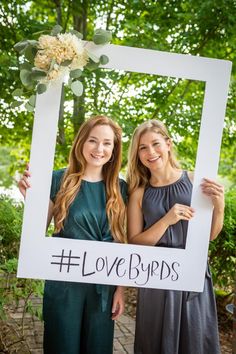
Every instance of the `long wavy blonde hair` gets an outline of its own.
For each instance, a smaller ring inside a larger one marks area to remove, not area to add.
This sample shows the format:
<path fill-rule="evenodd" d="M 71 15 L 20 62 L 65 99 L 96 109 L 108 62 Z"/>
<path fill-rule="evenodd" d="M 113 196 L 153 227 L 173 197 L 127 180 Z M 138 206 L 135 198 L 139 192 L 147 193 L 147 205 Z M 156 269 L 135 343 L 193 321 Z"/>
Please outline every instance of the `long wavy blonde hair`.
<path fill-rule="evenodd" d="M 124 242 L 125 238 L 125 232 L 126 208 L 120 191 L 119 178 L 119 171 L 121 166 L 122 146 L 121 137 L 122 139 L 122 130 L 114 121 L 103 115 L 92 117 L 83 123 L 74 141 L 69 157 L 69 165 L 63 177 L 59 192 L 57 194 L 53 211 L 55 227 L 55 232 L 59 232 L 62 228 L 70 206 L 74 200 L 80 188 L 83 174 L 84 176 L 86 165 L 86 161 L 83 155 L 83 146 L 88 137 L 90 132 L 95 126 L 102 125 L 106 125 L 110 126 L 114 133 L 114 146 L 111 159 L 103 166 L 103 175 L 106 191 L 106 211 L 113 238 L 117 241 Z"/>
<path fill-rule="evenodd" d="M 131 193 L 139 187 L 145 187 L 149 182 L 151 174 L 148 168 L 142 164 L 139 158 L 139 147 L 140 139 L 142 135 L 149 131 L 151 132 L 155 132 L 162 135 L 165 139 L 171 141 L 169 134 L 166 127 L 163 122 L 156 120 L 150 120 L 143 123 L 135 129 L 129 148 L 128 159 L 127 177 L 127 181 L 129 188 L 129 193 Z M 175 157 L 172 142 L 170 145 L 169 157 L 169 161 L 172 167 L 177 168 L 181 168 Z"/>

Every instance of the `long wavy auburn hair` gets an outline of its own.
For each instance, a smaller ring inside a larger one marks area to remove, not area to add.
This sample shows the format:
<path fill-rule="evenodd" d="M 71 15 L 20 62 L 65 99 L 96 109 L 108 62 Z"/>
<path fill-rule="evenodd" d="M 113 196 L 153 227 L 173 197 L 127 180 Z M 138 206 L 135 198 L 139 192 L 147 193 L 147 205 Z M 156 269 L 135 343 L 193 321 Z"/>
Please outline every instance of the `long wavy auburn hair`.
<path fill-rule="evenodd" d="M 62 228 L 70 206 L 74 200 L 80 188 L 83 174 L 84 176 L 86 165 L 86 161 L 83 155 L 83 146 L 89 135 L 91 130 L 96 126 L 101 125 L 107 125 L 111 127 L 114 133 L 114 146 L 111 158 L 103 167 L 103 175 L 106 191 L 106 211 L 112 235 L 115 240 L 119 242 L 125 242 L 126 216 L 126 208 L 120 191 L 119 178 L 119 171 L 121 167 L 122 145 L 122 130 L 114 121 L 107 117 L 102 115 L 92 117 L 82 124 L 72 146 L 69 157 L 69 165 L 64 174 L 59 192 L 56 197 L 53 213 L 54 216 L 55 232 L 59 232 Z"/>
<path fill-rule="evenodd" d="M 147 167 L 142 164 L 139 158 L 139 147 L 140 139 L 142 135 L 149 131 L 151 132 L 155 132 L 162 135 L 165 139 L 171 142 L 170 147 L 169 155 L 169 159 L 170 165 L 174 168 L 180 168 L 180 166 L 176 159 L 174 154 L 172 142 L 166 127 L 163 122 L 156 120 L 150 120 L 143 123 L 135 129 L 130 145 L 129 150 L 128 157 L 127 180 L 128 185 L 130 194 L 138 188 L 147 186 L 151 177 L 150 171 Z"/>

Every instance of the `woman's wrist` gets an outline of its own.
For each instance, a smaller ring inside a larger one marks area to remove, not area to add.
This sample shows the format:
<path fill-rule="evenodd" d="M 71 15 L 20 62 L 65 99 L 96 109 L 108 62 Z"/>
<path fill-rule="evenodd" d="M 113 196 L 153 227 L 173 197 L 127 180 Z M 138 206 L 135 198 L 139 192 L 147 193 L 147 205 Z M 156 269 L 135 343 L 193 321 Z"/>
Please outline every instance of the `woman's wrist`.
<path fill-rule="evenodd" d="M 169 219 L 168 216 L 168 214 L 164 215 L 159 221 L 161 227 L 162 225 L 162 228 L 166 230 L 171 224 L 168 219 Z"/>
<path fill-rule="evenodd" d="M 219 214 L 223 214 L 224 213 L 225 205 L 226 204 L 223 204 L 219 206 L 214 206 L 214 209 L 213 210 L 216 215 L 216 213 Z"/>
<path fill-rule="evenodd" d="M 116 288 L 116 292 L 120 292 L 120 293 L 124 294 L 125 290 L 125 287 L 123 286 L 117 286 Z"/>

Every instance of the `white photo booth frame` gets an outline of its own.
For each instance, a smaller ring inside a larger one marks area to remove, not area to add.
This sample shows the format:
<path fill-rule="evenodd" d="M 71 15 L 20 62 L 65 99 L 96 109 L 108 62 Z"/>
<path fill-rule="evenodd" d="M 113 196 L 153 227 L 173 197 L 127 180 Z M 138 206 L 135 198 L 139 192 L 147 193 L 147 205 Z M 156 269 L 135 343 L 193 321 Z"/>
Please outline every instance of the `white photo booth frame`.
<path fill-rule="evenodd" d="M 186 249 L 181 249 L 120 244 L 101 242 L 45 237 L 47 214 L 56 139 L 61 93 L 61 83 L 50 87 L 46 93 L 37 96 L 30 160 L 31 182 L 31 187 L 27 192 L 23 223 L 17 277 L 122 285 L 155 288 L 182 290 L 202 292 L 203 288 L 207 258 L 212 212 L 211 202 L 201 193 L 200 184 L 203 177 L 216 178 L 218 166 L 223 126 L 231 69 L 231 62 L 222 60 L 170 53 L 130 47 L 113 45 L 99 46 L 87 42 L 87 46 L 96 55 L 106 54 L 109 58 L 109 63 L 103 67 L 120 70 L 195 80 L 205 81 L 205 92 L 199 138 L 191 205 L 196 210 L 194 218 L 189 222 Z"/>

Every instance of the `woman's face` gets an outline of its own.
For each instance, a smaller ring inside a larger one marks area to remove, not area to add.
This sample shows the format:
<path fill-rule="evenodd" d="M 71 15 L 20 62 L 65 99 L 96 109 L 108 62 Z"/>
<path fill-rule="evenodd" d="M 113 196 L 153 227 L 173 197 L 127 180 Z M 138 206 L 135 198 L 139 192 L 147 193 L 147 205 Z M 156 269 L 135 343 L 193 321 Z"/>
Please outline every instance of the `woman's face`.
<path fill-rule="evenodd" d="M 160 169 L 166 167 L 168 162 L 169 162 L 170 140 L 165 138 L 159 133 L 153 131 L 149 131 L 141 135 L 138 148 L 138 155 L 140 160 L 143 165 L 147 167 L 150 171 Z"/>
<path fill-rule="evenodd" d="M 90 132 L 83 146 L 83 155 L 88 165 L 96 167 L 103 167 L 111 158 L 114 146 L 114 133 L 112 129 L 109 125 L 96 125 Z"/>

